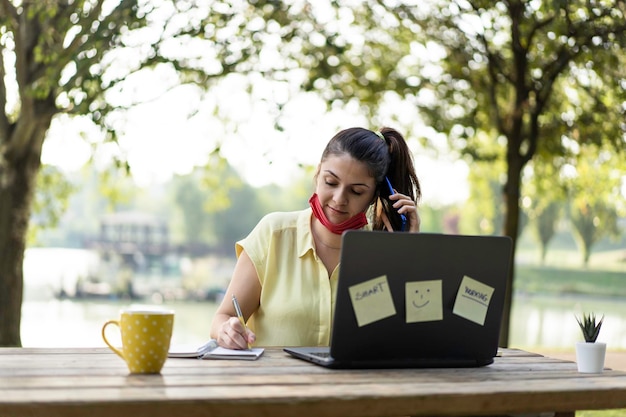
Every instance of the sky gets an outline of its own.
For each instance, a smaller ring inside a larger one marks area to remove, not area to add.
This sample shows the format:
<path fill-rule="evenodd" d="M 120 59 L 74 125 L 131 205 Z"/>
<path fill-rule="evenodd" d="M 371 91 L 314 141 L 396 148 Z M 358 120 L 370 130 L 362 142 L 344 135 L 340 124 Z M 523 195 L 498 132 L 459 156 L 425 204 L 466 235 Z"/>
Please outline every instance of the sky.
<path fill-rule="evenodd" d="M 142 187 L 166 182 L 175 174 L 185 174 L 206 162 L 211 151 L 220 142 L 222 153 L 248 183 L 256 187 L 270 184 L 285 185 L 305 174 L 299 165 L 316 165 L 326 143 L 340 129 L 356 126 L 374 129 L 381 126 L 373 126 L 354 110 L 327 112 L 323 102 L 312 93 L 291 93 L 280 117 L 268 102 L 268 95 L 277 95 L 276 91 L 265 91 L 257 86 L 257 98 L 252 98 L 242 90 L 240 80 L 234 78 L 211 90 L 211 95 L 202 98 L 190 87 L 183 87 L 170 91 L 160 98 L 130 111 L 122 122 L 123 130 L 119 145 L 127 155 L 134 181 Z M 467 177 L 468 168 L 465 162 L 456 159 L 443 148 L 435 158 L 430 151 L 419 149 L 416 139 L 407 137 L 415 158 L 416 169 L 423 191 L 422 203 L 431 205 L 450 204 L 464 201 L 468 195 Z M 78 170 L 89 159 L 90 147 L 84 138 L 93 141 L 102 136 L 87 118 L 70 119 L 61 115 L 54 120 L 43 148 L 42 162 L 60 167 L 67 172 Z M 402 124 L 409 123 L 415 115 L 405 114 L 406 121 L 398 116 L 398 102 L 381 111 L 380 120 L 399 119 Z M 97 164 L 106 164 L 117 149 L 112 146 L 105 146 L 96 153 Z M 274 124 L 279 119 L 284 130 L 277 131 Z M 402 130 L 396 123 L 382 123 Z"/>

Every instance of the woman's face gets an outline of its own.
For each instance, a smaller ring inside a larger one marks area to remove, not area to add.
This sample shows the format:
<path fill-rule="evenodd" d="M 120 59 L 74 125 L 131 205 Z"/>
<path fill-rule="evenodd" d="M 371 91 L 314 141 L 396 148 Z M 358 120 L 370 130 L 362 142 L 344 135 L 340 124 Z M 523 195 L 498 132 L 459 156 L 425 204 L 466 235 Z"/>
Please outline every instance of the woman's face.
<path fill-rule="evenodd" d="M 366 164 L 355 159 L 345 153 L 344 155 L 331 155 L 319 165 L 316 183 L 316 192 L 324 212 L 329 221 L 334 224 L 338 224 L 351 218 L 355 215 L 366 211 L 373 199 L 376 189 L 375 179 L 369 174 Z"/>

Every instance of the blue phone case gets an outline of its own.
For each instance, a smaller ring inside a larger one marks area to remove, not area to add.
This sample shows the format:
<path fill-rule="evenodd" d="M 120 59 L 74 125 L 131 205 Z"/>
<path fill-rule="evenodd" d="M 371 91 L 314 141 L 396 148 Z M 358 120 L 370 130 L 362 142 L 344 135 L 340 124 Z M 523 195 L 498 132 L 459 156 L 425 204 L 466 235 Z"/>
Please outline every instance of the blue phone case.
<path fill-rule="evenodd" d="M 399 215 L 401 219 L 401 227 L 400 231 L 404 231 L 406 230 L 407 220 L 405 215 L 403 214 L 399 214 Z M 389 189 L 389 194 L 391 195 L 395 194 L 395 192 L 391 183 L 389 179 L 385 175 L 385 178 L 387 185 Z"/>

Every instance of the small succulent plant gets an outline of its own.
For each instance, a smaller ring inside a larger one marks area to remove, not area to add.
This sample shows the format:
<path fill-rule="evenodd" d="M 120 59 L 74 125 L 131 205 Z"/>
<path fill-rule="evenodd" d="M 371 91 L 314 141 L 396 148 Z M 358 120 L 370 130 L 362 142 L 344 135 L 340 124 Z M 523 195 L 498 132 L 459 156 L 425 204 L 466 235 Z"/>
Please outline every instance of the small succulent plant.
<path fill-rule="evenodd" d="M 591 343 L 595 343 L 600 331 L 604 319 L 604 315 L 598 321 L 594 312 L 589 314 L 583 314 L 581 318 L 576 317 L 578 323 L 581 329 L 584 338 L 586 342 Z"/>

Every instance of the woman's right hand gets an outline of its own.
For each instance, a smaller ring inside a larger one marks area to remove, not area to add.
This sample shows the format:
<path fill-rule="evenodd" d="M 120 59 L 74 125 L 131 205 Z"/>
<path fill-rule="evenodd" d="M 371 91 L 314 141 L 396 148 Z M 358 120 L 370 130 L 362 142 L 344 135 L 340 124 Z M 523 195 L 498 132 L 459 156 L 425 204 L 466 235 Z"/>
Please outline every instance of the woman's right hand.
<path fill-rule="evenodd" d="M 245 321 L 259 308 L 261 289 L 260 282 L 254 265 L 244 250 L 239 255 L 231 281 L 224 297 L 213 318 L 211 325 L 210 336 L 217 340 L 219 346 L 231 349 L 245 349 L 256 341 L 256 334 L 242 324 L 237 315 L 231 298 L 236 293 Z"/>
<path fill-rule="evenodd" d="M 238 317 L 229 317 L 228 319 L 223 321 L 219 329 L 217 340 L 219 346 L 230 349 L 247 349 L 249 344 L 251 345 L 255 342 L 256 338 L 255 334 L 246 327 L 244 327 Z"/>

